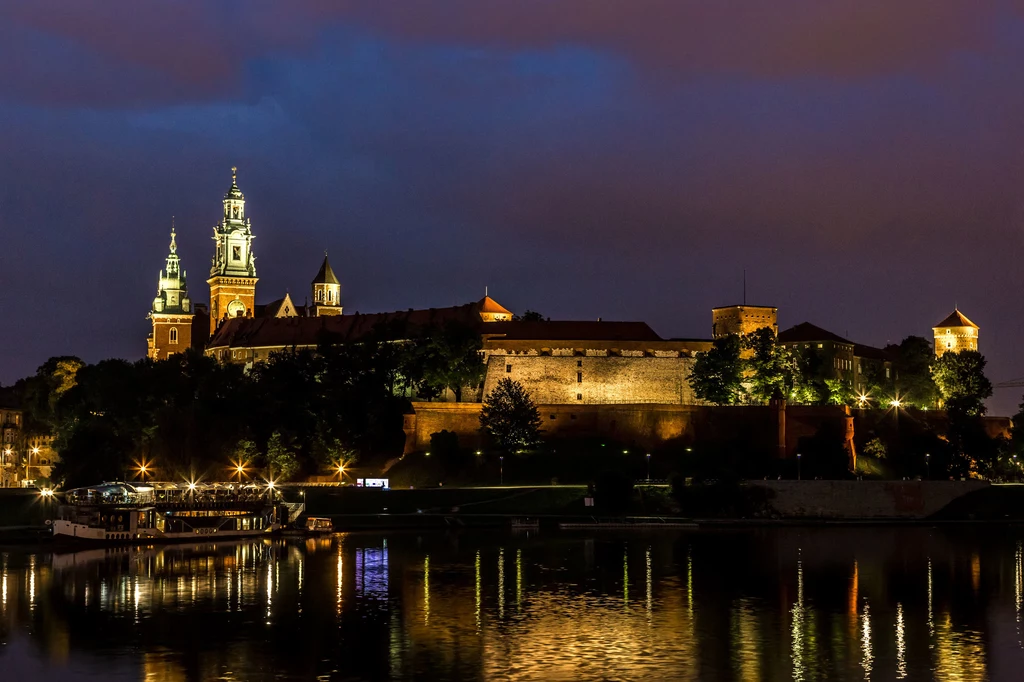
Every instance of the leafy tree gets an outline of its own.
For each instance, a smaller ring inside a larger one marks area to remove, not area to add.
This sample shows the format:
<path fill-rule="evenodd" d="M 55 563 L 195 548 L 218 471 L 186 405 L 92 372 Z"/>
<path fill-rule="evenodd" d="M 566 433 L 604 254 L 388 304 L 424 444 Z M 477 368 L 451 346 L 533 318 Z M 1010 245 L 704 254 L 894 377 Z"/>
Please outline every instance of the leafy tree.
<path fill-rule="evenodd" d="M 869 441 L 864 447 L 863 454 L 878 460 L 884 460 L 887 456 L 887 449 L 885 444 L 881 439 L 876 437 Z"/>
<path fill-rule="evenodd" d="M 790 393 L 791 400 L 797 403 L 816 405 L 827 402 L 829 393 L 825 380 L 825 363 L 817 349 L 813 347 L 791 350 L 792 359 L 795 369 L 794 373 L 793 388 Z"/>
<path fill-rule="evenodd" d="M 480 355 L 482 344 L 480 336 L 474 329 L 460 323 L 449 321 L 440 328 L 432 328 L 416 343 L 414 351 L 421 370 L 422 384 L 428 395 L 439 395 L 446 390 L 451 390 L 455 396 L 456 402 L 460 402 L 464 388 L 479 386 L 483 378 L 484 368 Z"/>
<path fill-rule="evenodd" d="M 947 352 L 934 362 L 931 372 L 933 380 L 938 387 L 948 411 L 969 416 L 981 416 L 987 411 L 983 401 L 993 394 L 992 384 L 984 374 L 986 360 L 978 351 L 965 350 L 957 353 Z"/>
<path fill-rule="evenodd" d="M 759 402 L 768 402 L 777 391 L 785 395 L 791 394 L 796 372 L 796 364 L 791 353 L 783 346 L 777 342 L 777 336 L 771 327 L 763 327 L 743 337 L 743 348 L 752 352 L 746 363 L 750 371 L 748 379 L 750 386 L 749 390 L 752 397 Z"/>
<path fill-rule="evenodd" d="M 522 315 L 514 315 L 512 320 L 530 322 L 540 322 L 545 320 L 544 316 L 540 313 L 532 310 L 527 309 Z"/>
<path fill-rule="evenodd" d="M 741 342 L 739 335 L 731 334 L 714 340 L 712 348 L 705 352 L 698 353 L 688 380 L 698 399 L 718 405 L 732 405 L 739 401 L 742 390 L 742 363 L 740 358 Z"/>
<path fill-rule="evenodd" d="M 826 379 L 825 383 L 828 394 L 827 403 L 830 405 L 848 405 L 852 403 L 854 399 L 853 391 L 849 381 L 842 379 Z"/>
<path fill-rule="evenodd" d="M 279 432 L 275 431 L 267 442 L 266 460 L 268 471 L 268 477 L 272 480 L 287 480 L 293 477 L 299 469 L 299 464 L 296 454 L 294 443 Z"/>
<path fill-rule="evenodd" d="M 529 394 L 520 383 L 507 378 L 501 380 L 484 401 L 480 416 L 480 423 L 485 432 L 506 452 L 515 453 L 535 446 L 539 441 L 541 417 Z"/>
<path fill-rule="evenodd" d="M 908 336 L 898 345 L 888 345 L 885 350 L 893 359 L 893 378 L 891 390 L 899 395 L 902 402 L 921 408 L 931 408 L 936 406 L 939 398 L 939 392 L 932 375 L 931 366 L 935 359 L 932 342 L 919 336 Z M 890 387 L 886 381 L 884 394 L 888 395 Z"/>

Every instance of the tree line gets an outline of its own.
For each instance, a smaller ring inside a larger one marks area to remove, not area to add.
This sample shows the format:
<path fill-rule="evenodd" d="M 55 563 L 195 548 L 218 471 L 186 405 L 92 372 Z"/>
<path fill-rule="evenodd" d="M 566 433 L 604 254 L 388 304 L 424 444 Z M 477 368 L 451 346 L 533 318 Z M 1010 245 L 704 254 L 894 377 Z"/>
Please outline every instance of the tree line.
<path fill-rule="evenodd" d="M 698 354 L 688 380 L 698 399 L 714 405 L 764 404 L 777 395 L 791 403 L 810 405 L 848 405 L 862 407 L 888 407 L 896 400 L 901 406 L 933 409 L 940 405 L 975 416 L 984 414 L 984 400 L 992 395 L 992 384 L 984 375 L 985 359 L 978 351 L 947 353 L 936 359 L 927 339 L 911 335 L 898 344 L 890 344 L 883 350 L 890 363 L 890 371 L 886 373 L 883 361 L 866 360 L 859 368 L 847 370 L 839 375 L 826 363 L 827 357 L 816 346 L 789 348 L 780 343 L 772 328 L 765 327 L 743 336 L 733 334 L 715 339 L 710 350 Z M 855 394 L 851 375 L 860 370 L 865 388 L 863 393 Z"/>
<path fill-rule="evenodd" d="M 25 412 L 25 429 L 30 434 L 53 434 L 60 459 L 53 472 L 53 479 L 71 487 L 107 480 L 136 478 L 144 465 L 149 479 L 189 479 L 226 480 L 243 467 L 244 475 L 281 478 L 322 473 L 339 464 L 385 458 L 402 451 L 402 419 L 411 399 L 432 400 L 449 391 L 460 401 L 465 391 L 478 389 L 483 377 L 480 336 L 469 326 L 453 322 L 424 330 L 401 330 L 384 324 L 358 343 L 337 343 L 325 336 L 317 348 L 281 351 L 250 368 L 218 361 L 192 350 L 158 361 L 109 359 L 90 365 L 74 357 L 51 358 L 33 374 L 9 388 Z"/>

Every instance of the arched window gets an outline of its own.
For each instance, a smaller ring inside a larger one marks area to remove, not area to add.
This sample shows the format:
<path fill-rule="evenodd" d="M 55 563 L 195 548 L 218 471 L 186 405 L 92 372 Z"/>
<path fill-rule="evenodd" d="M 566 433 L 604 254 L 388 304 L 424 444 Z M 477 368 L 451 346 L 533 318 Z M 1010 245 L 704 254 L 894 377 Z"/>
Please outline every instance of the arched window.
<path fill-rule="evenodd" d="M 327 300 L 329 303 L 332 302 L 332 293 L 329 289 L 327 292 Z"/>
<path fill-rule="evenodd" d="M 174 344 L 178 344 L 178 331 L 176 327 L 172 327 L 169 332 L 169 343 Z"/>

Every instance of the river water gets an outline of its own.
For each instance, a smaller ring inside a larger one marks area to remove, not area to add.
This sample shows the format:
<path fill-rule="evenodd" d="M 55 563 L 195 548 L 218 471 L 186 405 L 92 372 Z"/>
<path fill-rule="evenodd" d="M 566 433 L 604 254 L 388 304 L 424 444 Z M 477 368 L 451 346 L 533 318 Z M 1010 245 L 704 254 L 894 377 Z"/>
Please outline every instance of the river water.
<path fill-rule="evenodd" d="M 0 550 L 0 678 L 7 680 L 450 680 L 1024 680 L 1024 528 L 789 527 L 785 528 L 619 534 L 581 533 L 342 534 L 313 540 L 274 540 L 59 553 L 8 548 Z"/>

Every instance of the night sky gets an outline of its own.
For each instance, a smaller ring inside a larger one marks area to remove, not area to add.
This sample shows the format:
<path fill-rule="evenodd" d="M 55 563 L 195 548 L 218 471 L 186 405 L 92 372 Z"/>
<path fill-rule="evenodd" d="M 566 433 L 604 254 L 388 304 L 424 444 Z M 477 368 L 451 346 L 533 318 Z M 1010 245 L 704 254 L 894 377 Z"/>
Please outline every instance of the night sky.
<path fill-rule="evenodd" d="M 165 259 L 172 214 L 193 300 L 205 302 L 214 226 L 235 164 L 256 236 L 260 302 L 289 292 L 301 304 L 326 248 L 342 284 L 346 313 L 443 306 L 479 299 L 485 290 L 514 312 L 531 308 L 553 318 L 644 320 L 663 336 L 709 337 L 712 306 L 739 303 L 746 268 L 748 303 L 777 305 L 782 329 L 806 320 L 862 343 L 883 345 L 911 334 L 924 335 L 956 305 L 981 327 L 981 345 L 994 383 L 1024 376 L 1024 273 L 1024 2 L 904 0 L 784 1 L 421 0 L 348 2 L 329 0 L 0 2 L 0 382 L 8 384 L 56 354 L 137 359 L 145 354 L 149 309 Z M 1013 413 L 1021 389 L 996 391 L 995 413 Z"/>

